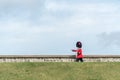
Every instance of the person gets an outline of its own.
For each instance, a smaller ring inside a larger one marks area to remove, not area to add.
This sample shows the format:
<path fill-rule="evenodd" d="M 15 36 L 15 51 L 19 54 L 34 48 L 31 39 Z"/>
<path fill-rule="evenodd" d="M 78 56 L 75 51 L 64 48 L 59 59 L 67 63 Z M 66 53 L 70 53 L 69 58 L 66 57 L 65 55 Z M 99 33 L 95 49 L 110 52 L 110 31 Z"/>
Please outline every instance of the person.
<path fill-rule="evenodd" d="M 73 48 L 72 52 L 76 52 L 77 53 L 76 56 L 76 62 L 80 62 L 79 61 L 83 62 L 83 58 L 82 51 L 82 44 L 79 40 L 76 44 L 77 49 L 75 51 Z"/>

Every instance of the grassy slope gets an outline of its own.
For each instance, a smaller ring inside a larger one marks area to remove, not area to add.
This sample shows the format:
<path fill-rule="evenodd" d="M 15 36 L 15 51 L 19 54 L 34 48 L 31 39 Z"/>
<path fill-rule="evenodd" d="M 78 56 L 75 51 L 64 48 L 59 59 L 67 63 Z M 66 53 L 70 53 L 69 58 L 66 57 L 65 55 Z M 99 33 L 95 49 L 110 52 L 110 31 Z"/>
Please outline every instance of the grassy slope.
<path fill-rule="evenodd" d="M 0 63 L 0 80 L 120 80 L 120 63 L 75 63 L 77 62 L 71 63 L 31 63 L 27 62 L 25 63 Z"/>

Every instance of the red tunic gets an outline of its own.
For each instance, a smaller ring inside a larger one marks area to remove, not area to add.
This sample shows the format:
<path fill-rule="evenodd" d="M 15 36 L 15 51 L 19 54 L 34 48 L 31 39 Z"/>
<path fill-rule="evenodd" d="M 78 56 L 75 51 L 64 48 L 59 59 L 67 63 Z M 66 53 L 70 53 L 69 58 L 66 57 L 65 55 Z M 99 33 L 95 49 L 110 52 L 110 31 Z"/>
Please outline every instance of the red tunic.
<path fill-rule="evenodd" d="M 72 50 L 73 52 L 77 52 L 76 58 L 83 58 L 82 51 L 82 49 L 80 48 L 76 50 Z"/>

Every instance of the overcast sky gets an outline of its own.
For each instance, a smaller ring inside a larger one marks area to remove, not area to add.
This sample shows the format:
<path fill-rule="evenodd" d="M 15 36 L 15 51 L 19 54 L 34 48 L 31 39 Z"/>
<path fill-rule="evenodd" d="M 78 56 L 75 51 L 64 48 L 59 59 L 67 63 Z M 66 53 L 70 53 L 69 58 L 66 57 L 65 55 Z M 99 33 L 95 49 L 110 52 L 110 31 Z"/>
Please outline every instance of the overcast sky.
<path fill-rule="evenodd" d="M 81 41 L 83 45 L 83 54 L 87 55 L 88 54 L 94 54 L 98 55 L 103 54 L 107 54 L 120 55 L 120 1 L 118 0 L 0 0 L 0 55 L 7 54 L 26 54 L 24 55 L 31 54 L 49 55 L 53 54 L 57 55 L 59 54 L 63 55 L 64 54 L 75 54 L 70 51 L 75 48 L 76 48 L 75 45 L 77 41 Z"/>

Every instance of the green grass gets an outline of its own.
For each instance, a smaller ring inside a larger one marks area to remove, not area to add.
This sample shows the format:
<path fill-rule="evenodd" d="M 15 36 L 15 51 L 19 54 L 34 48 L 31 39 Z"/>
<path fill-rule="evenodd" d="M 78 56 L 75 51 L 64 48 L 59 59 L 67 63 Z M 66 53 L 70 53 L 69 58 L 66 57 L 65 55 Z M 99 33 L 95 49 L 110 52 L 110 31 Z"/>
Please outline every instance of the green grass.
<path fill-rule="evenodd" d="M 92 63 L 78 63 L 74 62 L 70 63 L 60 63 L 62 62 L 57 63 L 49 62 L 51 63 L 46 62 L 36 63 L 24 62 L 26 63 L 0 63 L 0 80 L 120 80 L 120 63 L 116 62 L 105 62 L 98 63 L 100 62 Z"/>

